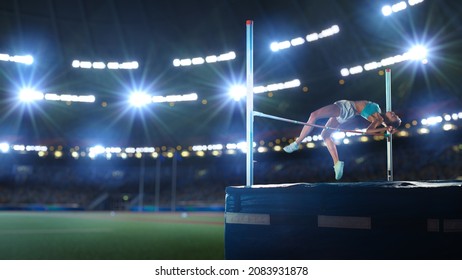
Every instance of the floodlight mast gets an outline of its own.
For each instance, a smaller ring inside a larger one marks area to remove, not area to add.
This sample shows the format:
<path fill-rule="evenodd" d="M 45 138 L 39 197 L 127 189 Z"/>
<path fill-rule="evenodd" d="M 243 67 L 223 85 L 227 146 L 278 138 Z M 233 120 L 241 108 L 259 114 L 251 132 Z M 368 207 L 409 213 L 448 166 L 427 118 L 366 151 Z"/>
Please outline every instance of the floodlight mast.
<path fill-rule="evenodd" d="M 253 20 L 247 20 L 246 23 L 246 80 L 247 84 L 246 107 L 246 142 L 247 146 L 246 157 L 246 187 L 250 188 L 253 184 L 253 123 L 254 119 L 253 112 Z"/>

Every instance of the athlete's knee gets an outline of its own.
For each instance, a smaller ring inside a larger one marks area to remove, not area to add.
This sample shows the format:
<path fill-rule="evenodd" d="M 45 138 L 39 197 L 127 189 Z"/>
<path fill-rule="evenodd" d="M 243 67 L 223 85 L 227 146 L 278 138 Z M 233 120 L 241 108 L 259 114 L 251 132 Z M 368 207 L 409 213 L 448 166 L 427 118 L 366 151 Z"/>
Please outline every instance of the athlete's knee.
<path fill-rule="evenodd" d="M 319 114 L 315 111 L 316 112 L 312 112 L 309 117 L 308 120 L 309 123 L 315 123 L 319 117 Z"/>
<path fill-rule="evenodd" d="M 323 130 L 321 133 L 321 136 L 324 141 L 332 140 L 331 139 L 332 131 L 327 130 Z"/>

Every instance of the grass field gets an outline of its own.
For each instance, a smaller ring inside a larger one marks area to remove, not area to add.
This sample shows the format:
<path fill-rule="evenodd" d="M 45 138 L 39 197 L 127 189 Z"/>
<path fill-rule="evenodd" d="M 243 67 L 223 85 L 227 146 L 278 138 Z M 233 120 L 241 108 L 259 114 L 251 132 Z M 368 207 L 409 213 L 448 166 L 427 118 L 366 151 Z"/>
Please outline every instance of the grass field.
<path fill-rule="evenodd" d="M 224 220 L 223 213 L 136 213 L 122 212 L 118 213 L 104 212 L 0 212 L 0 259 L 5 260 L 217 260 L 224 259 Z"/>

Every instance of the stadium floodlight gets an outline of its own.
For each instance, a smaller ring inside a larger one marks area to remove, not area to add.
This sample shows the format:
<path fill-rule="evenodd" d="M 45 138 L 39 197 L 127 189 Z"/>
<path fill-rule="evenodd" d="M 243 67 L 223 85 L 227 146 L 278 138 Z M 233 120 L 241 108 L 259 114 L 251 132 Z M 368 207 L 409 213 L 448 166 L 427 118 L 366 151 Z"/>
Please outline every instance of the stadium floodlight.
<path fill-rule="evenodd" d="M 360 66 L 356 66 L 349 69 L 350 74 L 357 74 L 363 72 L 363 67 L 359 65 Z"/>
<path fill-rule="evenodd" d="M 340 30 L 338 26 L 339 25 L 333 25 L 333 26 L 324 30 L 319 34 L 318 33 L 319 38 L 323 38 L 331 36 L 338 33 Z"/>
<path fill-rule="evenodd" d="M 364 70 L 368 71 L 376 69 L 380 67 L 381 65 L 380 63 L 376 62 L 371 62 L 364 65 Z"/>
<path fill-rule="evenodd" d="M 92 65 L 93 68 L 96 69 L 104 69 L 106 68 L 106 64 L 103 62 L 93 62 Z"/>
<path fill-rule="evenodd" d="M 215 55 L 211 55 L 206 57 L 206 62 L 209 63 L 216 63 L 218 61 L 218 57 Z"/>
<path fill-rule="evenodd" d="M 0 61 L 5 61 L 19 63 L 29 65 L 33 64 L 34 60 L 34 58 L 30 55 L 14 55 L 4 54 L 0 54 Z"/>
<path fill-rule="evenodd" d="M 92 61 L 87 61 L 73 60 L 72 63 L 72 67 L 74 68 L 91 69 L 99 69 L 97 70 L 105 69 L 107 68 L 112 70 L 123 69 L 127 70 L 138 69 L 139 65 L 140 64 L 136 61 L 132 61 L 119 63 L 120 62 L 110 62 L 106 63 L 101 61 L 91 62 Z"/>
<path fill-rule="evenodd" d="M 93 95 L 79 95 L 63 94 L 49 93 L 45 93 L 44 98 L 46 100 L 53 101 L 74 102 L 78 102 L 91 103 L 95 102 L 95 96 Z"/>
<path fill-rule="evenodd" d="M 24 56 L 13 56 L 13 59 L 11 61 L 28 65 L 32 64 L 34 62 L 34 58 L 30 55 L 26 55 Z"/>
<path fill-rule="evenodd" d="M 229 52 L 218 55 L 210 55 L 205 57 L 205 60 L 203 57 L 185 58 L 181 59 L 177 58 L 173 60 L 173 65 L 174 67 L 178 67 L 196 65 L 201 65 L 205 63 L 213 63 L 226 61 L 233 60 L 236 58 L 236 54 L 233 50 Z"/>
<path fill-rule="evenodd" d="M 363 70 L 368 71 L 402 62 L 411 60 L 420 61 L 424 64 L 428 63 L 427 56 L 428 52 L 426 48 L 421 45 L 416 45 L 407 52 L 393 56 L 384 58 L 380 60 L 380 62 L 375 61 L 364 64 L 364 66 L 357 66 L 349 68 L 341 68 L 340 72 L 342 76 L 346 76 L 356 74 L 363 72 Z"/>
<path fill-rule="evenodd" d="M 130 61 L 132 62 L 127 62 L 119 63 L 119 69 L 131 70 L 138 69 L 139 67 L 139 63 L 136 61 Z"/>
<path fill-rule="evenodd" d="M 8 143 L 4 142 L 3 142 L 1 143 L 0 144 L 0 152 L 4 153 L 8 153 L 10 149 L 10 145 Z"/>
<path fill-rule="evenodd" d="M 284 49 L 290 48 L 291 46 L 291 44 L 289 40 L 285 40 L 287 41 L 277 42 L 273 42 L 270 46 L 271 50 L 274 52 Z"/>
<path fill-rule="evenodd" d="M 238 101 L 242 99 L 242 98 L 246 96 L 247 90 L 246 86 L 242 85 L 235 85 L 231 87 L 229 91 L 229 95 L 236 101 Z"/>
<path fill-rule="evenodd" d="M 188 66 L 192 65 L 192 63 L 191 59 L 187 58 L 185 59 L 181 59 L 180 61 L 180 65 L 183 66 Z"/>
<path fill-rule="evenodd" d="M 178 95 L 158 96 L 152 96 L 151 100 L 152 100 L 153 103 L 174 102 L 192 101 L 196 101 L 198 99 L 198 95 L 195 93 L 191 93 L 189 94 Z"/>
<path fill-rule="evenodd" d="M 297 37 L 293 39 L 279 42 L 272 42 L 270 45 L 270 49 L 274 52 L 276 52 L 280 50 L 289 48 L 292 46 L 298 46 L 304 44 L 306 38 L 306 42 L 312 42 L 317 40 L 320 39 L 332 36 L 340 32 L 340 29 L 338 25 L 335 25 L 323 30 L 319 33 L 311 33 L 307 35 L 306 35 L 305 39 L 301 37 Z"/>
<path fill-rule="evenodd" d="M 130 103 L 135 107 L 141 107 L 146 105 L 152 102 L 151 100 L 151 96 L 144 92 L 139 92 L 133 92 L 130 96 Z"/>
<path fill-rule="evenodd" d="M 290 41 L 292 46 L 296 46 L 301 45 L 305 43 L 305 41 L 302 37 L 298 37 L 296 38 L 295 38 Z"/>
<path fill-rule="evenodd" d="M 442 122 L 443 120 L 444 119 L 440 116 L 432 116 L 434 117 L 429 117 L 425 119 L 422 119 L 421 122 L 423 125 L 434 125 Z"/>
<path fill-rule="evenodd" d="M 197 65 L 204 64 L 205 62 L 205 60 L 201 57 L 197 57 L 192 59 L 192 63 L 193 65 Z"/>
<path fill-rule="evenodd" d="M 427 50 L 424 46 L 418 45 L 411 48 L 408 53 L 409 55 L 409 59 L 416 60 L 422 60 L 426 58 L 427 56 Z"/>
<path fill-rule="evenodd" d="M 311 33 L 313 34 L 308 34 L 306 37 L 307 42 L 311 42 L 315 41 L 319 39 L 319 37 L 317 33 Z"/>
<path fill-rule="evenodd" d="M 34 89 L 29 88 L 25 88 L 21 90 L 19 94 L 19 99 L 24 102 L 30 102 L 44 99 L 44 94 L 41 92 Z"/>
<path fill-rule="evenodd" d="M 236 58 L 236 56 L 235 52 L 232 51 L 227 53 L 221 54 L 218 56 L 218 61 L 227 61 L 232 60 Z"/>
<path fill-rule="evenodd" d="M 408 8 L 408 4 L 409 6 L 413 6 L 415 5 L 423 2 L 423 0 L 408 0 L 407 4 L 405 1 L 401 1 L 392 5 L 387 5 L 383 6 L 381 10 L 383 15 L 387 17 L 394 13 L 396 13 L 404 10 Z"/>
<path fill-rule="evenodd" d="M 392 5 L 392 11 L 395 13 L 403 10 L 407 8 L 407 6 L 406 2 L 402 1 L 396 4 Z"/>
<path fill-rule="evenodd" d="M 95 158 L 95 157 L 104 153 L 105 153 L 106 149 L 101 145 L 98 145 L 91 147 L 88 149 L 89 153 L 88 154 L 90 158 Z"/>
<path fill-rule="evenodd" d="M 262 93 L 272 91 L 277 91 L 292 88 L 298 87 L 302 84 L 301 83 L 299 79 L 292 79 L 294 80 L 284 82 L 282 83 L 277 83 L 271 84 L 264 86 L 255 86 L 254 89 L 254 93 L 259 94 L 257 93 Z"/>
<path fill-rule="evenodd" d="M 392 14 L 393 12 L 392 7 L 390 5 L 386 5 L 382 7 L 382 13 L 384 16 L 388 16 Z"/>
<path fill-rule="evenodd" d="M 342 76 L 345 77 L 349 75 L 350 73 L 348 69 L 346 68 L 342 68 L 341 71 L 340 70 Z"/>
<path fill-rule="evenodd" d="M 425 0 L 409 0 L 408 3 L 410 6 L 414 6 L 415 5 L 423 2 Z"/>
<path fill-rule="evenodd" d="M 119 63 L 117 62 L 108 62 L 107 64 L 107 68 L 110 69 L 115 70 L 119 69 Z"/>

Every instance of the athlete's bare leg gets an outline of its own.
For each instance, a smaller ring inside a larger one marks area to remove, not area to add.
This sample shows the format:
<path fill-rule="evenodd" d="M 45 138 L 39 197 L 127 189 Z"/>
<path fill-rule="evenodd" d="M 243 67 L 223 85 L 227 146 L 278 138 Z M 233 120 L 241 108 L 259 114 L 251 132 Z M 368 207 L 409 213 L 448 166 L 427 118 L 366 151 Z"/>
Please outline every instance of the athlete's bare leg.
<path fill-rule="evenodd" d="M 309 118 L 307 122 L 309 124 L 315 124 L 318 119 L 324 118 L 328 118 L 335 119 L 336 122 L 335 116 L 336 117 L 338 117 L 340 113 L 340 110 L 338 106 L 334 104 L 330 104 L 330 105 L 325 106 L 311 113 Z M 299 144 L 302 142 L 304 138 L 308 136 L 311 131 L 312 131 L 313 127 L 308 125 L 305 125 L 302 130 L 299 136 L 296 140 L 297 144 Z"/>

